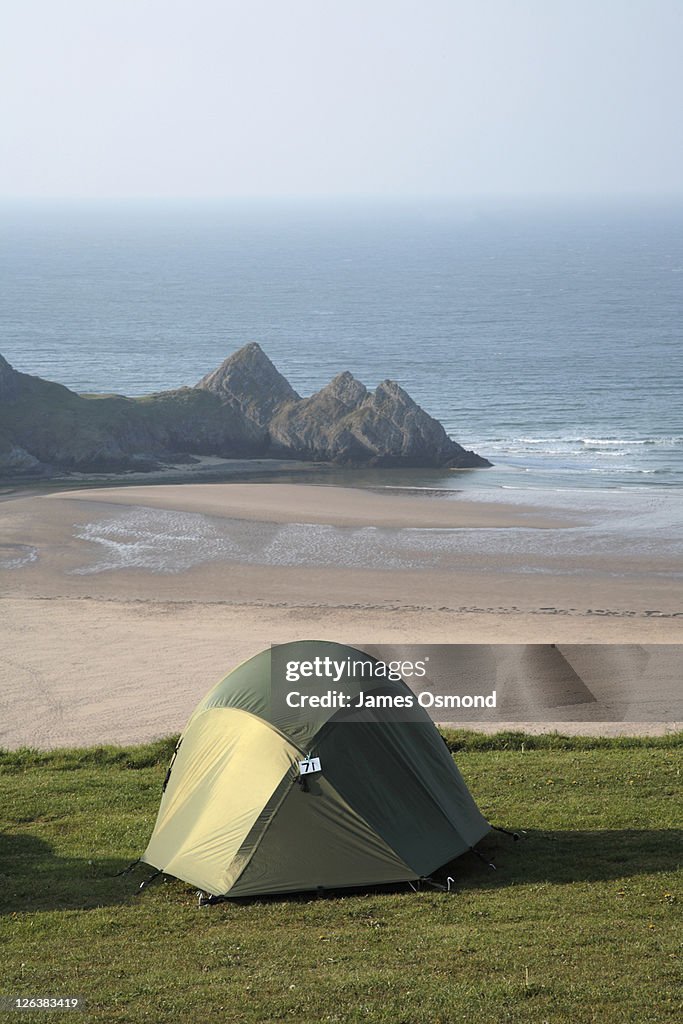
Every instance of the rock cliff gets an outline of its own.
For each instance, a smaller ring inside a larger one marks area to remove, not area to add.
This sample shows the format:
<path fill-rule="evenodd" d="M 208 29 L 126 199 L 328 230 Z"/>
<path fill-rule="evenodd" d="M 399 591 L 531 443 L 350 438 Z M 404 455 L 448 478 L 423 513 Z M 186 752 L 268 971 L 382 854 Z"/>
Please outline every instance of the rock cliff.
<path fill-rule="evenodd" d="M 371 393 L 348 372 L 341 373 L 316 394 L 302 399 L 255 342 L 240 349 L 196 385 L 134 399 L 119 396 L 83 397 L 56 383 L 15 371 L 0 355 L 0 475 L 9 476 L 79 472 L 143 471 L 190 460 L 197 455 L 216 455 L 228 458 L 269 457 L 294 458 L 353 465 L 448 466 L 462 468 L 491 465 L 486 460 L 451 440 L 438 422 L 421 409 L 398 384 L 386 380 Z"/>
<path fill-rule="evenodd" d="M 268 429 L 272 417 L 286 404 L 297 401 L 301 398 L 276 368 L 257 343 L 252 342 L 244 346 L 226 360 L 217 368 L 199 381 L 197 388 L 206 390 L 241 412 L 245 419 L 264 431 Z"/>
<path fill-rule="evenodd" d="M 270 424 L 270 433 L 273 444 L 304 458 L 349 463 L 369 463 L 377 465 L 432 466 L 438 465 L 460 467 L 489 465 L 486 461 L 450 439 L 441 425 L 421 409 L 397 383 L 385 380 L 371 393 L 349 373 L 345 372 L 337 376 L 325 387 L 309 398 L 288 404 L 277 412 Z"/>

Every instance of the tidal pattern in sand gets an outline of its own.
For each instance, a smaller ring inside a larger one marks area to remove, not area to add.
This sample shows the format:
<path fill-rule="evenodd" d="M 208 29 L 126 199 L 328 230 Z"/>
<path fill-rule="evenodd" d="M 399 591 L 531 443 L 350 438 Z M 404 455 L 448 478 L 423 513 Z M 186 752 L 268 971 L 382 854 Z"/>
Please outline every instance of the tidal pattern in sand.
<path fill-rule="evenodd" d="M 526 528 L 411 528 L 345 527 L 306 523 L 272 523 L 137 506 L 74 527 L 75 537 L 92 545 L 92 558 L 70 571 L 78 576 L 130 569 L 173 574 L 218 561 L 238 565 L 385 570 L 455 570 L 494 571 L 497 558 L 521 574 L 591 575 L 594 569 L 605 575 L 604 555 L 615 561 L 610 572 L 621 577 L 642 572 L 637 563 L 648 559 L 648 575 L 675 580 L 683 578 L 675 558 L 683 553 L 683 522 L 680 505 L 671 494 L 666 516 L 650 495 L 633 495 L 616 508 L 614 493 L 604 502 L 593 494 L 590 506 L 594 519 L 581 525 L 551 529 Z M 576 500 L 568 496 L 566 507 L 576 510 Z"/>

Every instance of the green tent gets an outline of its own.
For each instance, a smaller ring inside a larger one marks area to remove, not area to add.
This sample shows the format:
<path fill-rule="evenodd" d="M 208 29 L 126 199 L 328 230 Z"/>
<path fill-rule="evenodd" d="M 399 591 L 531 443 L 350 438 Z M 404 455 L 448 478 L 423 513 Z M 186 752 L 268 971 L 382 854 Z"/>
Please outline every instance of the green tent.
<path fill-rule="evenodd" d="M 213 895 L 234 897 L 392 883 L 420 879 L 474 846 L 489 830 L 434 724 L 417 702 L 408 710 L 299 705 L 303 695 L 323 692 L 320 678 L 288 681 L 287 666 L 326 657 L 347 665 L 345 677 L 328 691 L 332 694 L 344 693 L 348 705 L 370 694 L 399 705 L 412 692 L 402 680 L 368 678 L 364 666 L 377 661 L 358 649 L 328 642 L 300 641 L 265 650 L 233 670 L 201 702 L 188 722 L 171 762 L 153 834 L 142 860 L 160 871 L 178 877 Z"/>

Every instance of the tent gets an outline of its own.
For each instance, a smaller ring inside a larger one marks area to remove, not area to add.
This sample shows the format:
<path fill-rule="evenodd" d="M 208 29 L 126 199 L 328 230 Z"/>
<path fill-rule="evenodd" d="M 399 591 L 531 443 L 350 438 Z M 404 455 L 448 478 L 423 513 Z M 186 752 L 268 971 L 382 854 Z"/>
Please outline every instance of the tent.
<path fill-rule="evenodd" d="M 397 709 L 412 692 L 401 679 L 381 678 L 379 661 L 354 648 L 329 642 L 299 641 L 267 649 L 234 669 L 200 702 L 182 734 L 169 769 L 153 834 L 141 860 L 214 896 L 238 897 L 416 881 L 473 847 L 489 830 L 440 735 L 425 710 L 416 705 Z M 290 665 L 312 664 L 317 657 L 346 666 L 345 677 L 326 690 L 329 680 L 302 676 L 293 684 Z M 349 706 L 369 697 L 393 708 L 356 708 Z M 369 663 L 376 672 L 370 679 L 366 671 Z M 343 692 L 347 707 L 338 707 Z"/>

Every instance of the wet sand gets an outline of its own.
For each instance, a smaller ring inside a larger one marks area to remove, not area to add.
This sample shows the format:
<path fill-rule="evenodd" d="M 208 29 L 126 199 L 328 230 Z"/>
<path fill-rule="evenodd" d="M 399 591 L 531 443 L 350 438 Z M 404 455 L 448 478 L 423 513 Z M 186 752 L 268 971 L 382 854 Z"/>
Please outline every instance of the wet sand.
<path fill-rule="evenodd" d="M 3 656 L 0 665 L 0 745 L 44 747 L 141 741 L 180 730 L 200 696 L 234 665 L 273 642 L 305 638 L 331 639 L 360 646 L 373 643 L 591 643 L 650 644 L 683 642 L 683 591 L 680 559 L 665 539 L 612 529 L 588 513 L 559 506 L 373 493 L 356 489 L 288 484 L 196 484 L 180 486 L 126 487 L 16 497 L 1 504 L 0 564 Z M 639 731 L 634 723 L 579 722 L 578 731 Z M 578 730 L 566 719 L 559 728 Z"/>
<path fill-rule="evenodd" d="M 342 527 L 409 528 L 507 528 L 511 527 L 547 529 L 573 525 L 582 518 L 548 510 L 540 511 L 530 506 L 506 506 L 482 500 L 461 502 L 454 491 L 454 500 L 416 495 L 402 496 L 394 492 L 385 494 L 359 488 L 279 483 L 260 484 L 246 483 L 209 483 L 178 486 L 161 485 L 60 492 L 50 495 L 49 501 L 95 502 L 129 506 L 139 506 L 260 522 L 321 524 Z"/>

